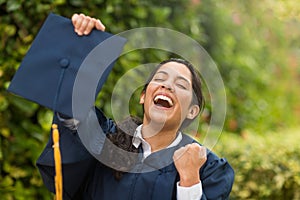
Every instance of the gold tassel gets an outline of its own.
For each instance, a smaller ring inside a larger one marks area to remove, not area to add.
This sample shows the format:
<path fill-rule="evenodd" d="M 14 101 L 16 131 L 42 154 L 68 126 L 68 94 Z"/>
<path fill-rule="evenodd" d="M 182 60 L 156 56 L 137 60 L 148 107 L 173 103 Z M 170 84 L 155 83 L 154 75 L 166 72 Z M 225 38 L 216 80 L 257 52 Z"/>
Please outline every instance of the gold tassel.
<path fill-rule="evenodd" d="M 55 175 L 55 182 L 56 196 L 56 200 L 62 200 L 62 189 L 63 191 L 62 184 L 62 171 L 61 160 L 61 156 L 59 146 L 59 132 L 56 124 L 53 124 L 52 127 L 53 146 L 54 150 L 54 154 L 55 170 L 56 174 Z"/>

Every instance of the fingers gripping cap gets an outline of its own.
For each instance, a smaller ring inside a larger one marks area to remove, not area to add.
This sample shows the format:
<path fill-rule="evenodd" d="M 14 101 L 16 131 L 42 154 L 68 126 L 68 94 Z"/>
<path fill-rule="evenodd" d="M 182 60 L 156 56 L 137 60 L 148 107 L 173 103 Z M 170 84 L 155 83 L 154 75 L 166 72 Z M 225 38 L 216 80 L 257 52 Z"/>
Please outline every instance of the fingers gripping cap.
<path fill-rule="evenodd" d="M 44 23 L 23 60 L 19 68 L 14 76 L 8 89 L 11 92 L 68 116 L 72 118 L 74 114 L 72 110 L 74 91 L 80 96 L 86 96 L 87 88 L 92 88 L 93 93 L 92 98 L 88 100 L 88 106 L 85 106 L 77 118 L 84 118 L 88 112 L 88 107 L 93 107 L 95 99 L 110 72 L 115 61 L 121 52 L 126 41 L 125 39 L 102 31 L 94 30 L 87 36 L 79 36 L 75 33 L 71 20 L 51 13 L 47 18 Z M 80 87 L 74 88 L 75 82 L 80 71 Z"/>

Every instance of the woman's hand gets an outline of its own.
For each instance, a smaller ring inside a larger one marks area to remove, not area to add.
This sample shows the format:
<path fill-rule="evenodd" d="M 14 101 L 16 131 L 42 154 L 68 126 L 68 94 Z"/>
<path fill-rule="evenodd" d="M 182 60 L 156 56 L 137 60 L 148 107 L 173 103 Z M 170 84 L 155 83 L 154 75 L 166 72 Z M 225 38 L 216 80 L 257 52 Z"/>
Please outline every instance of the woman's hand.
<path fill-rule="evenodd" d="M 104 31 L 105 29 L 105 27 L 99 19 L 94 18 L 87 16 L 83 14 L 74 14 L 71 19 L 74 26 L 74 29 L 77 34 L 81 36 L 82 35 L 87 35 L 91 32 L 93 28 L 96 28 L 98 30 Z"/>
<path fill-rule="evenodd" d="M 173 158 L 175 166 L 179 174 L 180 178 L 180 186 L 187 187 L 189 187 L 199 183 L 200 181 L 200 176 L 199 171 L 202 165 L 206 162 L 207 158 L 206 153 L 206 148 L 196 143 L 192 143 L 180 148 L 174 152 Z"/>

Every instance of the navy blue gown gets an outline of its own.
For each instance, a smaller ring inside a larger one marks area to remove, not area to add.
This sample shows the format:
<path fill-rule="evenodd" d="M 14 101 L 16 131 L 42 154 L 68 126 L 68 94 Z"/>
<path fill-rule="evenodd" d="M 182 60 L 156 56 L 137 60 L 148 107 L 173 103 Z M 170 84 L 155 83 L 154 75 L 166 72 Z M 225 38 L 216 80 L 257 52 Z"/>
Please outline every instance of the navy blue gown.
<path fill-rule="evenodd" d="M 140 160 L 136 163 L 134 172 L 125 172 L 120 180 L 115 179 L 113 172 L 114 170 L 106 166 L 96 159 L 89 153 L 81 142 L 77 133 L 63 126 L 55 116 L 53 121 L 58 124 L 60 135 L 60 145 L 62 157 L 63 169 L 63 196 L 64 200 L 70 199 L 75 200 L 79 199 L 82 200 L 167 200 L 176 199 L 176 184 L 179 180 L 179 175 L 172 161 L 173 154 L 175 150 L 185 145 L 196 141 L 184 134 L 181 142 L 176 146 L 150 154 L 144 161 Z M 207 156 L 207 161 L 200 170 L 200 174 L 203 191 L 202 200 L 209 199 L 228 199 L 230 194 L 234 179 L 234 171 L 227 161 L 223 158 L 219 158 L 209 150 Z M 51 192 L 55 193 L 54 180 L 54 173 L 55 175 L 52 141 L 51 136 L 37 163 L 39 169 L 45 185 Z M 104 133 L 114 133 L 116 124 L 111 120 L 106 118 L 101 112 L 97 112 L 97 116 Z"/>

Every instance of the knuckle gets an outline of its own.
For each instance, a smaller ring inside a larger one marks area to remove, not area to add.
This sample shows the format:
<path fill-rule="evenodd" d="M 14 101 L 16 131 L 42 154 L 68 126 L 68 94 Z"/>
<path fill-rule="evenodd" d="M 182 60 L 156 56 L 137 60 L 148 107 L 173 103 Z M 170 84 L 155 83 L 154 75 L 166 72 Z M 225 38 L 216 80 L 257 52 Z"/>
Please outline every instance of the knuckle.
<path fill-rule="evenodd" d="M 197 149 L 200 149 L 202 147 L 197 143 L 193 143 L 193 147 Z"/>
<path fill-rule="evenodd" d="M 76 13 L 74 14 L 73 14 L 71 19 L 74 20 L 78 18 L 78 14 Z"/>

